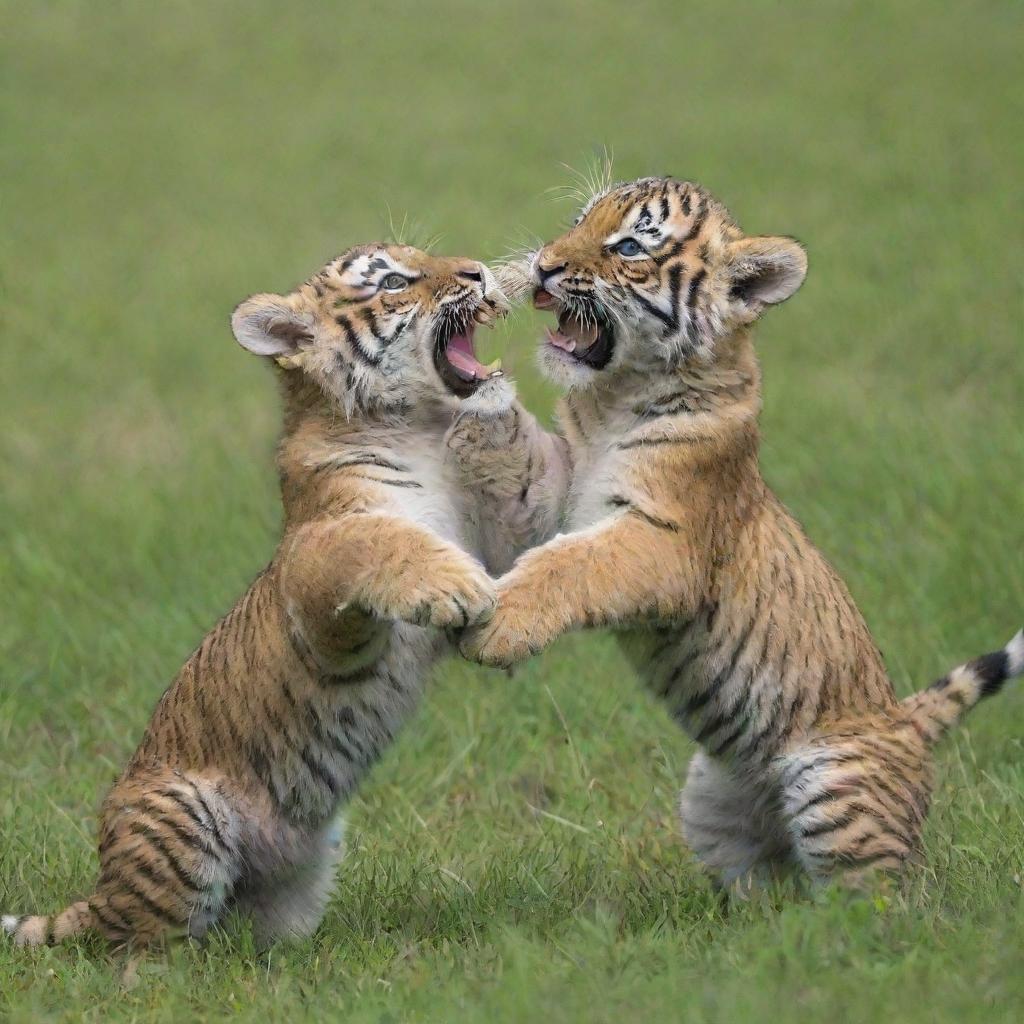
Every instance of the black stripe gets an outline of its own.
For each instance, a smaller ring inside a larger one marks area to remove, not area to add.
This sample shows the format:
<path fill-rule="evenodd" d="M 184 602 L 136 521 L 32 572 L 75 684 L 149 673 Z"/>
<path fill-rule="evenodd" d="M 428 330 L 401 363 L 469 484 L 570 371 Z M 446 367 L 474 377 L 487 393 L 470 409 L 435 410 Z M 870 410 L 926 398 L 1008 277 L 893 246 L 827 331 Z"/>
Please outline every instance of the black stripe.
<path fill-rule="evenodd" d="M 998 692 L 1009 676 L 1010 664 L 1006 649 L 987 654 L 973 660 L 968 666 L 981 683 L 980 696 L 985 697 L 993 695 Z"/>
<path fill-rule="evenodd" d="M 790 813 L 789 817 L 794 820 L 798 818 L 811 808 L 827 801 L 838 799 L 835 793 L 827 789 L 808 800 L 798 808 Z"/>
<path fill-rule="evenodd" d="M 292 692 L 287 678 L 281 679 L 281 691 L 287 702 L 293 711 L 297 714 L 299 709 L 297 700 Z"/>
<path fill-rule="evenodd" d="M 268 698 L 264 698 L 263 703 L 263 707 L 264 715 L 272 728 L 281 738 L 286 745 L 291 749 L 297 749 L 297 745 L 292 739 L 282 719 L 271 706 Z"/>
<path fill-rule="evenodd" d="M 528 458 L 525 475 L 525 480 L 520 492 L 519 499 L 520 503 L 526 503 L 529 489 L 532 483 L 533 469 L 533 450 L 528 451 Z"/>
<path fill-rule="evenodd" d="M 663 397 L 655 401 L 633 407 L 631 411 L 636 415 L 642 418 L 650 418 L 665 415 L 667 411 L 679 412 L 679 406 L 692 396 L 692 392 L 687 390 L 674 393 Z"/>
<path fill-rule="evenodd" d="M 366 453 L 347 457 L 343 456 L 327 460 L 313 467 L 313 473 L 319 473 L 329 470 L 335 470 L 353 466 L 373 466 L 387 469 L 397 472 L 410 472 L 409 467 L 393 462 L 373 453 Z"/>
<path fill-rule="evenodd" d="M 895 859 L 900 865 L 907 859 L 903 854 L 893 851 L 885 851 L 864 856 L 859 856 L 849 852 L 838 852 L 832 856 L 846 867 L 867 868 L 887 859 Z"/>
<path fill-rule="evenodd" d="M 158 873 L 142 858 L 140 854 L 135 854 L 121 863 L 144 877 L 153 885 L 167 891 L 172 881 L 167 875 Z M 190 890 L 194 891 L 193 886 L 188 886 Z"/>
<path fill-rule="evenodd" d="M 665 252 L 654 255 L 651 258 L 655 265 L 660 266 L 679 255 L 685 247 L 683 241 L 675 240 L 666 250 Z"/>
<path fill-rule="evenodd" d="M 888 796 L 897 809 L 903 807 L 909 828 L 921 823 L 927 815 L 927 804 L 921 806 L 918 801 L 921 794 L 919 786 L 908 785 L 904 787 L 896 787 L 885 774 L 877 773 L 871 778 L 871 786 L 875 792 L 876 799 L 881 799 L 878 794 L 879 790 Z M 891 812 L 899 815 L 898 809 Z"/>
<path fill-rule="evenodd" d="M 349 475 L 355 478 L 362 479 L 392 487 L 405 488 L 414 488 L 421 489 L 423 485 L 417 481 L 409 480 L 395 480 L 368 475 L 360 473 L 353 473 Z"/>
<path fill-rule="evenodd" d="M 693 737 L 696 742 L 702 744 L 713 735 L 728 724 L 739 709 L 739 704 L 742 699 L 742 694 L 738 702 L 718 713 L 712 714 Z M 731 673 L 722 672 L 717 674 L 709 684 L 705 691 L 709 697 L 701 703 L 710 703 L 711 698 L 716 697 L 731 677 Z"/>
<path fill-rule="evenodd" d="M 800 834 L 803 838 L 814 838 L 849 826 L 855 823 L 860 819 L 867 818 L 879 824 L 886 832 L 900 839 L 905 839 L 894 830 L 892 825 L 880 812 L 862 803 L 858 802 L 848 806 L 844 812 L 830 822 L 826 822 L 819 825 L 801 829 Z M 864 843 L 871 835 L 859 838 L 855 843 Z"/>
<path fill-rule="evenodd" d="M 116 932 L 120 937 L 131 933 L 131 925 L 119 914 L 111 907 L 105 905 L 101 908 L 98 904 L 90 903 L 89 905 L 91 913 L 110 931 Z M 117 921 L 112 921 L 106 915 L 108 911 L 112 911 L 122 923 L 118 925 Z"/>
<path fill-rule="evenodd" d="M 232 852 L 232 844 L 226 841 L 218 825 L 216 817 L 213 811 L 209 806 L 198 787 L 193 785 L 193 795 L 204 811 L 209 819 L 208 826 L 215 836 L 220 845 L 227 851 Z"/>
<path fill-rule="evenodd" d="M 948 701 L 956 705 L 958 708 L 963 709 L 966 705 L 966 698 L 962 693 L 956 690 L 951 690 L 951 691 L 943 693 L 943 697 Z"/>
<path fill-rule="evenodd" d="M 202 890 L 199 884 L 179 861 L 159 833 L 139 822 L 134 822 L 131 826 L 131 831 L 143 839 L 164 858 L 182 885 L 197 893 Z"/>
<path fill-rule="evenodd" d="M 697 299 L 697 293 L 701 284 L 707 275 L 707 269 L 703 268 L 698 271 L 690 278 L 687 290 L 687 295 L 685 301 L 686 306 L 692 311 Z"/>
<path fill-rule="evenodd" d="M 652 438 L 640 438 L 630 441 L 618 442 L 617 447 L 621 450 L 626 450 L 639 447 L 661 445 L 688 444 L 697 444 L 702 438 L 677 437 L 673 436 L 661 436 Z"/>
<path fill-rule="evenodd" d="M 657 528 L 674 532 L 678 532 L 680 528 L 678 524 L 655 516 L 645 511 L 628 499 L 620 495 L 613 495 L 606 501 L 610 506 L 618 508 L 629 508 L 628 514 L 635 515 Z"/>
<path fill-rule="evenodd" d="M 277 791 L 268 759 L 264 751 L 254 744 L 250 744 L 246 749 L 249 764 L 255 775 L 260 781 L 276 806 L 280 808 L 283 804 L 283 798 Z"/>
<path fill-rule="evenodd" d="M 667 313 L 662 310 L 636 288 L 630 285 L 626 288 L 645 310 L 662 322 L 663 326 L 663 333 L 666 334 L 678 328 L 678 318 L 674 309 Z M 670 273 L 670 278 L 678 271 L 679 267 L 674 267 Z"/>
<path fill-rule="evenodd" d="M 151 805 L 144 803 L 142 807 L 152 815 L 152 821 L 169 829 L 182 843 L 207 856 L 212 857 L 220 861 L 220 857 L 217 850 L 204 840 L 203 836 L 198 836 L 188 830 L 180 823 L 162 813 Z"/>
<path fill-rule="evenodd" d="M 372 336 L 383 346 L 389 344 L 392 339 L 382 334 L 379 328 L 376 316 L 371 308 L 367 307 L 361 307 L 356 311 L 370 331 Z"/>
<path fill-rule="evenodd" d="M 339 788 L 338 780 L 314 757 L 307 747 L 303 747 L 298 754 L 312 776 L 319 779 L 332 796 L 336 795 Z"/>
<path fill-rule="evenodd" d="M 170 911 L 165 909 L 155 902 L 140 889 L 124 877 L 119 877 L 116 881 L 117 885 L 144 905 L 152 915 L 171 925 L 181 925 L 185 919 L 174 917 Z"/>
<path fill-rule="evenodd" d="M 783 779 L 783 785 L 787 788 L 792 788 L 797 781 L 809 773 L 863 759 L 860 754 L 848 753 L 837 756 L 826 750 L 821 750 L 822 756 L 804 765 L 793 775 L 787 773 Z"/>
<path fill-rule="evenodd" d="M 722 755 L 746 730 L 747 724 L 745 720 L 741 718 L 736 727 L 722 739 L 716 742 L 714 746 L 709 749 L 709 753 L 713 756 L 717 757 Z"/>
<path fill-rule="evenodd" d="M 295 654 L 302 665 L 309 673 L 314 675 L 318 673 L 320 669 L 309 646 L 299 632 L 293 628 L 288 628 L 287 634 Z"/>
<path fill-rule="evenodd" d="M 706 209 L 702 200 L 695 215 L 695 218 L 689 231 L 682 241 L 688 243 L 694 239 L 700 231 L 704 224 Z"/>
<path fill-rule="evenodd" d="M 807 839 L 818 837 L 847 827 L 857 821 L 861 815 L 851 811 L 846 812 L 829 822 L 822 823 L 818 825 L 800 829 L 800 837 Z"/>
<path fill-rule="evenodd" d="M 304 714 L 314 738 L 322 747 L 343 753 L 347 760 L 354 762 L 358 760 L 344 741 L 325 727 L 322 717 L 312 702 L 307 700 L 300 709 L 289 691 L 287 695 L 291 701 L 297 715 Z M 337 789 L 337 781 L 332 778 L 332 792 Z"/>
<path fill-rule="evenodd" d="M 680 529 L 679 525 L 671 521 L 654 516 L 638 507 L 634 506 L 630 510 L 628 514 L 635 515 L 653 527 L 671 532 L 678 533 Z"/>
<path fill-rule="evenodd" d="M 715 689 L 709 686 L 690 695 L 677 711 L 677 715 L 685 717 L 691 717 L 708 703 L 715 693 Z M 698 648 L 690 653 L 674 670 L 667 685 L 666 694 L 675 686 L 684 671 L 703 652 Z"/>
<path fill-rule="evenodd" d="M 206 833 L 211 834 L 224 853 L 230 853 L 230 851 L 215 827 L 207 823 L 194 807 L 186 801 L 181 794 L 165 789 L 158 794 L 171 800 L 179 806 L 196 826 Z"/>
<path fill-rule="evenodd" d="M 351 322 L 344 314 L 337 314 L 334 319 L 342 328 L 349 344 L 357 358 L 365 364 L 375 367 L 379 365 L 381 358 L 380 354 L 371 352 L 364 347 Z"/>
<path fill-rule="evenodd" d="M 252 608 L 255 583 L 247 592 L 243 600 L 244 610 L 244 618 L 242 632 L 240 640 L 242 647 L 243 661 L 247 673 L 251 675 L 255 670 L 255 653 L 257 625 L 257 618 Z"/>

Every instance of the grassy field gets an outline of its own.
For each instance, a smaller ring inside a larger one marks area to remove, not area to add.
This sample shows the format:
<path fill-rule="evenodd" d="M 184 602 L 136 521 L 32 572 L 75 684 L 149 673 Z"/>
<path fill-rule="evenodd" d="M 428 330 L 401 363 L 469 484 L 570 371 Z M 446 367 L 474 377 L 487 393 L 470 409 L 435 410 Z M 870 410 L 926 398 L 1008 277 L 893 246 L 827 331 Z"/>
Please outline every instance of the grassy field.
<path fill-rule="evenodd" d="M 571 212 L 544 193 L 608 145 L 619 177 L 674 172 L 716 190 L 749 231 L 794 233 L 808 244 L 812 271 L 799 297 L 764 323 L 766 475 L 852 585 L 903 693 L 923 685 L 960 659 L 1005 642 L 1024 617 L 1024 372 L 1021 299 L 1024 82 L 1018 57 L 1023 15 L 1018 3 L 623 3 L 226 4 L 0 3 L 3 338 L 0 358 L 0 909 L 55 908 L 88 890 L 95 869 L 94 810 L 182 659 L 270 556 L 279 522 L 271 458 L 278 415 L 270 375 L 232 342 L 226 317 L 246 293 L 287 288 L 345 245 L 386 234 L 389 215 L 444 234 L 439 250 L 487 257 L 559 229 Z M 859 901 L 779 892 L 723 914 L 676 833 L 673 802 L 692 747 L 641 692 L 607 637 L 568 637 L 513 679 L 450 661 L 439 669 L 431 699 L 352 806 L 350 850 L 324 927 L 313 941 L 257 955 L 244 928 L 145 962 L 130 989 L 95 941 L 27 953 L 0 946 L 0 1019 L 114 1021 L 555 1021 L 1012 1021 L 1024 1016 L 1024 689 L 1010 689 L 946 745 L 927 843 L 930 866 L 904 894 Z M 524 311 L 496 339 L 529 404 L 547 414 L 554 394 L 533 369 L 534 318 Z"/>

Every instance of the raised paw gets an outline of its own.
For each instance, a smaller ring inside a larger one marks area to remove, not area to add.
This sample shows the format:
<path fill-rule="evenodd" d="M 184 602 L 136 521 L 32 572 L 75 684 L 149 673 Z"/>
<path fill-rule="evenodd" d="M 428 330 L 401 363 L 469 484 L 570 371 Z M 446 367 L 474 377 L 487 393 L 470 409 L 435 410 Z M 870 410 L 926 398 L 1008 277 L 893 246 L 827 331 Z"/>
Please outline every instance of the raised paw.
<path fill-rule="evenodd" d="M 460 629 L 488 620 L 496 605 L 496 585 L 482 567 L 467 557 L 433 564 L 422 568 L 421 575 L 410 581 L 408 576 L 391 581 L 364 602 L 379 616 L 442 629 Z"/>
<path fill-rule="evenodd" d="M 491 618 L 481 625 L 466 631 L 460 643 L 460 651 L 464 657 L 482 664 L 496 667 L 507 668 L 538 653 L 548 645 L 555 635 L 547 626 L 536 610 L 513 601 L 506 601 L 499 592 L 498 605 Z"/>

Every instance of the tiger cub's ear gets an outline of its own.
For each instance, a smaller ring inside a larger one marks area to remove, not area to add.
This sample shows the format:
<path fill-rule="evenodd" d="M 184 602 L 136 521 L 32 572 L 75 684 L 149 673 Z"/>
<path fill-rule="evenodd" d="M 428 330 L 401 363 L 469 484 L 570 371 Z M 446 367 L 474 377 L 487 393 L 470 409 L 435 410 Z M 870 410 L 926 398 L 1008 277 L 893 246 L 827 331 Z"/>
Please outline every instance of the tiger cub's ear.
<path fill-rule="evenodd" d="M 728 254 L 728 270 L 731 282 L 729 296 L 755 316 L 766 306 L 783 302 L 796 292 L 803 282 L 807 271 L 807 256 L 801 245 L 794 239 L 781 236 L 757 236 L 745 238 L 731 245 Z"/>
<path fill-rule="evenodd" d="M 257 355 L 279 357 L 293 355 L 303 346 L 311 343 L 313 339 L 313 315 L 305 306 L 300 296 L 295 295 L 257 294 L 242 302 L 235 310 L 231 319 L 231 326 L 236 339 L 244 348 Z"/>

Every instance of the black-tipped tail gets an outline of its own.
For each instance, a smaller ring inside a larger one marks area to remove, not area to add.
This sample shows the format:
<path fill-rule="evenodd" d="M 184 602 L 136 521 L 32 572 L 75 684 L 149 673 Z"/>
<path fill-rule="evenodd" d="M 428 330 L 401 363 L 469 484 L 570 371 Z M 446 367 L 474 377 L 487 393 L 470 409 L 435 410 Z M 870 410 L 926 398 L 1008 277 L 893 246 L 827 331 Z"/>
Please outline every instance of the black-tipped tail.
<path fill-rule="evenodd" d="M 50 916 L 32 915 L 23 916 L 3 915 L 0 919 L 0 930 L 10 935 L 17 946 L 53 945 L 97 925 L 88 901 L 82 901 L 72 905 L 59 914 Z"/>
<path fill-rule="evenodd" d="M 926 736 L 934 741 L 955 724 L 983 698 L 996 694 L 1008 680 L 1024 674 L 1024 630 L 1020 630 L 1003 649 L 983 655 L 954 669 L 927 689 L 909 697 L 903 703 L 914 721 Z"/>

